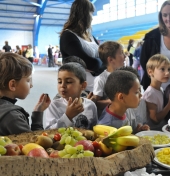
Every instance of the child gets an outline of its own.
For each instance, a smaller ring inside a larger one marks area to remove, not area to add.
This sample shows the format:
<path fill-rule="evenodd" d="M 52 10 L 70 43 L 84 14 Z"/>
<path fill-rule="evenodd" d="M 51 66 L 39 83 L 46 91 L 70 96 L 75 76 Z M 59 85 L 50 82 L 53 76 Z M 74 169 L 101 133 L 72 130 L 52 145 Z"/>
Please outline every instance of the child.
<path fill-rule="evenodd" d="M 149 59 L 146 66 L 147 72 L 151 80 L 150 86 L 148 86 L 148 87 L 144 93 L 142 98 L 146 101 L 146 103 L 148 111 L 148 116 L 149 116 L 147 124 L 150 126 L 151 130 L 162 130 L 162 128 L 166 123 L 166 122 L 165 118 L 168 113 L 170 109 L 170 99 L 164 108 L 163 107 L 163 89 L 161 88 L 161 84 L 164 83 L 165 83 L 169 80 L 170 76 L 170 62 L 168 58 L 167 57 L 160 54 L 156 54 Z"/>
<path fill-rule="evenodd" d="M 93 95 L 90 99 L 95 102 L 98 108 L 98 110 L 99 116 L 103 110 L 110 102 L 110 101 L 107 97 L 104 91 L 104 87 L 107 79 L 110 74 L 111 73 L 116 70 L 116 69 L 121 67 L 124 66 L 125 57 L 122 46 L 118 43 L 113 41 L 108 41 L 106 42 L 105 42 L 99 46 L 99 56 L 102 61 L 105 66 L 106 64 L 107 69 L 98 76 L 95 78 L 94 82 Z"/>
<path fill-rule="evenodd" d="M 42 94 L 32 114 L 32 122 L 31 127 L 30 129 L 29 122 L 29 118 L 28 120 L 29 115 L 22 107 L 15 105 L 16 101 L 17 101 L 16 98 L 23 99 L 25 99 L 33 85 L 32 84 L 32 66 L 31 62 L 27 59 L 18 54 L 12 53 L 6 52 L 8 53 L 1 53 L 0 56 L 0 112 L 0 135 L 4 135 L 17 134 L 25 132 L 29 132 L 32 130 L 43 130 L 42 117 L 43 119 L 43 111 L 47 108 L 50 103 L 50 99 L 49 98 L 46 94 Z"/>
<path fill-rule="evenodd" d="M 128 119 L 136 119 L 136 124 L 134 125 L 138 124 L 140 126 L 146 123 L 147 121 L 147 112 L 146 103 L 144 99 L 140 99 L 140 102 L 137 108 L 128 108 L 126 112 L 126 115 Z M 134 73 L 137 77 L 140 83 L 140 78 L 138 74 L 138 71 L 132 67 L 130 66 L 125 66 L 127 67 L 122 67 L 117 70 L 121 70 L 128 71 Z M 133 128 L 134 126 L 134 129 L 137 127 L 132 125 Z"/>
<path fill-rule="evenodd" d="M 79 64 L 74 62 L 70 62 L 70 63 L 65 64 L 59 68 L 58 73 L 58 91 L 61 96 L 61 98 L 55 99 L 52 101 L 48 109 L 47 108 L 46 119 L 46 129 L 53 129 L 61 127 L 67 127 L 71 126 L 79 128 L 92 129 L 93 126 L 96 125 L 98 117 L 97 116 L 97 110 L 95 105 L 92 101 L 87 99 L 88 98 L 82 98 L 80 97 L 81 93 L 86 87 L 87 83 L 86 82 L 86 73 L 84 68 Z"/>
<path fill-rule="evenodd" d="M 116 70 L 116 71 L 110 74 L 106 82 L 105 87 L 105 91 L 107 95 L 111 101 L 111 104 L 106 107 L 102 113 L 101 117 L 99 119 L 98 124 L 101 124 L 111 126 L 118 128 L 123 127 L 121 126 L 129 125 L 134 126 L 135 122 L 134 123 L 135 119 L 130 120 L 126 117 L 125 113 L 128 108 L 136 108 L 139 104 L 141 95 L 140 90 L 140 84 L 138 79 L 135 74 L 132 73 L 128 71 Z M 139 129 L 136 130 L 140 131 Z"/>

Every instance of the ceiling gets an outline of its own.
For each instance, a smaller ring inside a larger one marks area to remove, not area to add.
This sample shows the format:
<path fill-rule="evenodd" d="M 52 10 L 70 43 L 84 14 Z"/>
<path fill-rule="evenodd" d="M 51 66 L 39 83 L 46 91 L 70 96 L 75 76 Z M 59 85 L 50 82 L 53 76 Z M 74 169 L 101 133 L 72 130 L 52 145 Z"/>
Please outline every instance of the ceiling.
<path fill-rule="evenodd" d="M 4 29 L 5 30 L 16 30 L 33 31 L 37 30 L 40 26 L 63 26 L 67 19 L 69 14 L 71 5 L 73 1 L 74 0 L 0 0 L 0 30 Z M 36 19 L 36 15 L 38 15 L 39 16 L 38 27 L 36 25 L 35 27 Z M 91 0 L 92 4 L 93 3 L 97 0 Z"/>

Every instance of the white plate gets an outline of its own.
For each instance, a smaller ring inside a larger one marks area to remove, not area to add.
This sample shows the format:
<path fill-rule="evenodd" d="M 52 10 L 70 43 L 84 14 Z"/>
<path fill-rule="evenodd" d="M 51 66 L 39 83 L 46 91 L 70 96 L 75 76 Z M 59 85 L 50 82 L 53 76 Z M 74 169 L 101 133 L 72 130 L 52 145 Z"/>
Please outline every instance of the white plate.
<path fill-rule="evenodd" d="M 170 133 L 170 132 L 166 130 L 167 125 L 165 125 L 162 127 L 162 131 L 168 133 Z"/>
<path fill-rule="evenodd" d="M 156 154 L 164 148 L 160 148 L 160 149 L 155 150 L 155 157 L 153 161 L 157 164 L 163 167 L 170 169 L 170 165 L 165 164 L 161 162 L 157 159 Z"/>
<path fill-rule="evenodd" d="M 135 135 L 140 137 L 147 136 L 153 136 L 158 134 L 163 135 L 165 135 L 169 137 L 170 139 L 170 132 L 169 134 L 164 132 L 159 131 L 155 131 L 152 130 L 148 131 L 142 131 L 138 133 L 135 134 Z M 170 143 L 168 144 L 156 145 L 152 144 L 152 146 L 156 148 L 156 147 L 159 148 L 166 147 L 170 146 Z"/>

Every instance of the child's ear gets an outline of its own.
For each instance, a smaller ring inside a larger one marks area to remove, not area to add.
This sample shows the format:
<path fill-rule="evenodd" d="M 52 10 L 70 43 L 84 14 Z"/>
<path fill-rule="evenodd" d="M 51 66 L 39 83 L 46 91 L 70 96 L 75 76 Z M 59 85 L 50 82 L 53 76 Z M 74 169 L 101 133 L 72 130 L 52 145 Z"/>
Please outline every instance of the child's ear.
<path fill-rule="evenodd" d="M 107 58 L 107 63 L 108 63 L 112 62 L 114 58 L 110 56 Z"/>
<path fill-rule="evenodd" d="M 149 69 L 148 68 L 147 72 L 150 77 L 153 77 L 153 70 Z"/>
<path fill-rule="evenodd" d="M 8 84 L 10 92 L 11 91 L 15 91 L 16 89 L 16 80 L 12 79 L 13 80 L 10 80 Z"/>
<path fill-rule="evenodd" d="M 123 101 L 123 94 L 122 93 L 118 93 L 117 97 L 119 101 Z"/>
<path fill-rule="evenodd" d="M 82 84 L 82 90 L 84 90 L 87 86 L 87 82 L 85 80 Z"/>

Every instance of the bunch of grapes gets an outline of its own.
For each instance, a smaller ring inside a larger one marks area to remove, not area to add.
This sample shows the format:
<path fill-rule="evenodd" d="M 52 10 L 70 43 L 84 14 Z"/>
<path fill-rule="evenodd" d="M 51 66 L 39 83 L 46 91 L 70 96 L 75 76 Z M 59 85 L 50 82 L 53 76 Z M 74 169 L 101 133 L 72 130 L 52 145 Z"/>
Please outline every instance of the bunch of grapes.
<path fill-rule="evenodd" d="M 2 139 L 0 139 L 0 156 L 3 155 L 7 154 L 6 153 L 6 148 L 4 147 L 6 144 L 6 142 Z"/>
<path fill-rule="evenodd" d="M 62 135 L 60 140 L 60 144 L 64 144 L 62 145 L 68 144 L 72 146 L 74 146 L 78 141 L 86 139 L 81 132 L 76 129 L 75 129 L 72 127 L 65 128 L 63 127 L 64 128 L 60 128 L 59 127 L 58 132 Z"/>
<path fill-rule="evenodd" d="M 60 151 L 58 151 L 58 155 L 62 158 L 76 158 L 89 157 L 93 157 L 94 155 L 94 153 L 88 150 L 84 150 L 84 149 L 83 145 L 78 145 L 75 147 L 74 147 L 70 145 L 66 145 L 64 149 Z"/>

